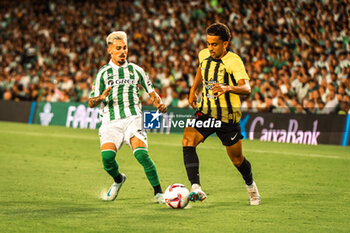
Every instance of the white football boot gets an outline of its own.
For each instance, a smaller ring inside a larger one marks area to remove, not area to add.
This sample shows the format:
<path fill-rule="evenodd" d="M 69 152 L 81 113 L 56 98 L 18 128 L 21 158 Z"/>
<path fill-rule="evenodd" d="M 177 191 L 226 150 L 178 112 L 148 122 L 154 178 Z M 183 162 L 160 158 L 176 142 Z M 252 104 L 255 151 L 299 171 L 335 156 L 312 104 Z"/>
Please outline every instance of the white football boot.
<path fill-rule="evenodd" d="M 247 184 L 246 186 L 248 193 L 249 197 L 250 205 L 259 205 L 261 203 L 261 199 L 259 194 L 258 189 L 255 182 L 253 181 L 254 182 L 250 185 L 248 186 Z"/>
<path fill-rule="evenodd" d="M 194 202 L 198 200 L 203 201 L 207 198 L 207 196 L 202 190 L 200 185 L 198 184 L 193 184 L 191 188 L 189 196 L 189 200 Z"/>
<path fill-rule="evenodd" d="M 126 181 L 126 177 L 125 174 L 121 173 L 120 173 L 122 177 L 122 182 L 118 183 L 114 182 L 110 188 L 107 194 L 106 199 L 108 201 L 114 201 L 116 198 L 120 189 L 125 181 Z"/>
<path fill-rule="evenodd" d="M 163 193 L 157 193 L 154 197 L 155 202 L 159 203 L 160 204 L 164 204 L 165 202 Z"/>

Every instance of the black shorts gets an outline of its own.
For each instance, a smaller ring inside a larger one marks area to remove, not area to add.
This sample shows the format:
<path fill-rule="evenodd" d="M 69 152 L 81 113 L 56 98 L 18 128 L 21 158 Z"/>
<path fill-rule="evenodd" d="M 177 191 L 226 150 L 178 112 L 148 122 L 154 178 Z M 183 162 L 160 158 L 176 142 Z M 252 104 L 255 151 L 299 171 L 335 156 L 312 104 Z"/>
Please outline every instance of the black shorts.
<path fill-rule="evenodd" d="M 204 137 L 203 143 L 207 137 L 214 133 L 216 133 L 219 138 L 224 146 L 229 146 L 233 145 L 243 138 L 241 131 L 240 125 L 239 123 L 229 124 L 231 123 L 226 123 L 216 119 L 203 114 L 200 112 L 196 112 L 194 118 L 196 122 L 193 127 Z M 201 123 L 197 123 L 198 121 L 203 122 Z M 218 127 L 220 124 L 221 123 L 221 127 Z M 203 127 L 198 127 L 198 126 L 202 126 Z"/>

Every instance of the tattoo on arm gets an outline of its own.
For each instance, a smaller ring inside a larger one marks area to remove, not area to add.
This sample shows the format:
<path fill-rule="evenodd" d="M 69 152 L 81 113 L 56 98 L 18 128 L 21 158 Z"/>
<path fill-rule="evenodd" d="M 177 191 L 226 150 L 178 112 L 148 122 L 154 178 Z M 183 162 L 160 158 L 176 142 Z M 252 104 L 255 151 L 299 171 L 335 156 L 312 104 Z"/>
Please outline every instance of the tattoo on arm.
<path fill-rule="evenodd" d="M 151 94 L 150 92 L 150 98 L 154 106 L 158 106 L 157 105 L 162 103 L 161 99 L 157 93 L 156 92 L 152 92 Z"/>
<path fill-rule="evenodd" d="M 100 96 L 97 97 L 89 98 L 88 103 L 90 108 L 92 108 L 97 106 L 102 102 L 102 98 L 101 100 Z"/>
<path fill-rule="evenodd" d="M 90 109 L 91 108 L 98 106 L 110 93 L 112 88 L 111 86 L 109 87 L 103 91 L 103 92 L 100 96 L 91 98 L 88 101 Z"/>
<path fill-rule="evenodd" d="M 153 97 L 155 98 L 151 99 L 154 104 L 159 104 L 160 101 L 159 100 L 157 97 Z"/>

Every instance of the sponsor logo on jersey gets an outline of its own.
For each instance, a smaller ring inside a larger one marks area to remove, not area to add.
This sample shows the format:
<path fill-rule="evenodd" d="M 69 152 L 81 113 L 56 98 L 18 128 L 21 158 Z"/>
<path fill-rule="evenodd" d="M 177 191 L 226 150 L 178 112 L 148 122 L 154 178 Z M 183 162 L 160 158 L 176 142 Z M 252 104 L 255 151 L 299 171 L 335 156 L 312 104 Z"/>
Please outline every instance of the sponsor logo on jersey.
<path fill-rule="evenodd" d="M 137 81 L 132 79 L 119 79 L 117 80 L 108 80 L 107 82 L 108 86 L 112 86 L 123 85 L 127 84 L 130 85 L 137 85 Z"/>
<path fill-rule="evenodd" d="M 205 84 L 204 84 L 206 89 L 208 90 L 212 90 L 213 88 L 213 84 L 217 84 L 220 82 L 215 81 L 211 79 L 212 80 L 206 81 L 205 80 Z M 221 84 L 225 85 L 227 84 L 223 83 Z"/>
<path fill-rule="evenodd" d="M 217 100 L 218 97 L 216 95 L 212 95 L 208 93 L 207 92 L 206 97 L 212 99 Z"/>

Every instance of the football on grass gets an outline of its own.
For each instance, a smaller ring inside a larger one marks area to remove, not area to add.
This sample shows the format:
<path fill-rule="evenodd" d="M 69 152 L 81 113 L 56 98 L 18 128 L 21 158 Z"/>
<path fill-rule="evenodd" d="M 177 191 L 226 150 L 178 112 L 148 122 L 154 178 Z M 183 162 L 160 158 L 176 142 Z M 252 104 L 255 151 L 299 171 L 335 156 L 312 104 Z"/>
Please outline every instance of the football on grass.
<path fill-rule="evenodd" d="M 189 195 L 189 190 L 182 184 L 173 184 L 169 186 L 168 186 L 164 194 L 164 199 L 167 205 L 172 208 L 177 209 L 181 209 L 186 207 L 189 201 L 188 197 Z"/>

